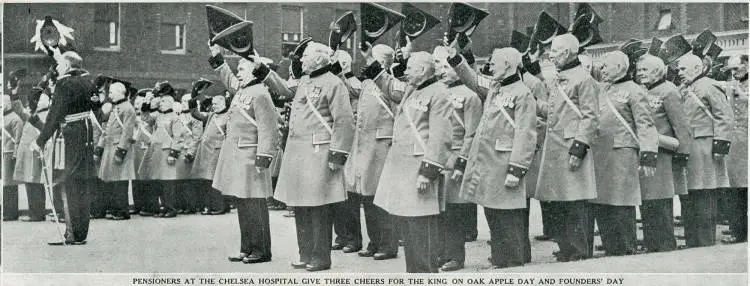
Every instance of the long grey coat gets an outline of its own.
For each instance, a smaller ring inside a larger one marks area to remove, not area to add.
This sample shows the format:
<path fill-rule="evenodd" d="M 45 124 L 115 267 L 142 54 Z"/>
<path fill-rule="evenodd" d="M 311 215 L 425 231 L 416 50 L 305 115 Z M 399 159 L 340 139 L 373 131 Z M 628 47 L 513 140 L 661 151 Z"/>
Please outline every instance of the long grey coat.
<path fill-rule="evenodd" d="M 135 155 L 133 151 L 136 147 L 132 143 L 133 134 L 136 127 L 136 117 L 135 110 L 132 104 L 127 100 L 114 106 L 110 113 L 108 122 L 104 134 L 99 137 L 97 146 L 104 148 L 100 163 L 101 163 L 98 173 L 98 177 L 105 182 L 116 181 L 127 181 L 136 179 L 136 170 Z M 118 147 L 127 151 L 126 155 L 120 164 L 115 164 L 115 155 Z"/>
<path fill-rule="evenodd" d="M 542 201 L 570 201 L 592 199 L 596 197 L 596 187 L 593 160 L 592 154 L 587 154 L 583 159 L 579 168 L 573 172 L 569 170 L 569 150 L 575 140 L 591 146 L 594 141 L 598 123 L 597 115 L 599 107 L 596 83 L 589 73 L 578 64 L 558 72 L 558 76 L 547 83 L 550 93 L 548 102 L 537 102 L 537 112 L 546 118 L 548 127 L 540 163 L 541 167 L 535 195 L 536 199 Z M 582 113 L 582 117 L 578 116 L 564 100 L 557 87 L 559 85 Z"/>
<path fill-rule="evenodd" d="M 536 123 L 537 140 L 535 154 L 525 180 L 526 186 L 527 197 L 533 198 L 536 191 L 536 186 L 541 165 L 541 158 L 544 141 L 546 136 L 547 124 L 543 117 L 539 116 Z M 523 83 L 530 89 L 532 94 L 538 105 L 545 105 L 549 97 L 549 91 L 545 83 L 537 77 L 527 72 L 522 75 Z"/>
<path fill-rule="evenodd" d="M 182 170 L 186 168 L 182 152 L 173 165 L 169 165 L 167 159 L 171 150 L 182 150 L 185 143 L 185 139 L 189 136 L 187 131 L 179 120 L 178 115 L 172 111 L 165 113 L 159 113 L 154 116 L 150 114 L 146 114 L 142 115 L 145 121 L 155 126 L 149 147 L 144 155 L 143 161 L 140 166 L 138 172 L 139 178 L 150 180 L 180 180 L 184 179 Z"/>
<path fill-rule="evenodd" d="M 190 176 L 191 179 L 213 180 L 219 158 L 221 148 L 226 135 L 226 125 L 228 118 L 227 113 L 211 113 L 204 115 L 194 109 L 193 114 L 198 119 L 205 122 L 204 131 L 198 145 Z"/>
<path fill-rule="evenodd" d="M 13 179 L 22 183 L 29 183 L 40 184 L 44 183 L 42 176 L 42 167 L 41 160 L 38 153 L 30 148 L 30 144 L 34 142 L 39 134 L 39 129 L 28 121 L 23 127 L 23 131 L 19 141 L 19 148 L 17 148 L 15 168 L 13 175 Z M 48 112 L 49 111 L 45 110 L 36 113 L 43 125 Z M 51 162 L 51 152 L 47 152 L 48 154 L 47 162 Z M 50 141 L 48 141 L 46 150 L 51 146 Z"/>
<path fill-rule="evenodd" d="M 19 147 L 19 142 L 22 134 L 24 123 L 18 115 L 10 110 L 4 113 L 4 130 L 2 136 L 2 150 L 3 154 L 2 163 L 2 170 L 3 186 L 14 186 L 19 184 L 13 178 L 15 163 L 15 159 L 16 151 Z"/>
<path fill-rule="evenodd" d="M 734 120 L 732 136 L 732 143 L 728 157 L 727 167 L 728 166 L 730 188 L 747 188 L 748 186 L 748 113 L 748 82 L 746 80 L 737 84 L 728 98 L 734 113 Z M 740 89 L 745 92 L 741 96 Z"/>
<path fill-rule="evenodd" d="M 454 68 L 463 82 L 484 100 L 484 109 L 472 143 L 468 159 L 468 163 L 461 188 L 461 197 L 467 200 L 491 209 L 526 209 L 526 189 L 525 176 L 530 168 L 536 147 L 536 102 L 531 92 L 516 74 L 500 82 L 495 82 L 488 77 L 476 74 L 464 60 Z M 520 183 L 517 187 L 510 188 L 505 186 L 506 177 L 513 168 L 523 170 Z M 501 111 L 507 112 L 513 122 L 509 121 Z"/>
<path fill-rule="evenodd" d="M 451 142 L 450 155 L 444 172 L 445 176 L 443 187 L 441 191 L 446 203 L 466 203 L 470 202 L 460 197 L 460 193 L 462 180 L 457 181 L 449 179 L 455 168 L 455 165 L 459 157 L 465 160 L 469 159 L 470 150 L 477 131 L 477 127 L 482 116 L 482 102 L 479 96 L 466 85 L 461 84 L 455 86 L 449 87 L 451 110 L 450 125 L 451 123 Z"/>

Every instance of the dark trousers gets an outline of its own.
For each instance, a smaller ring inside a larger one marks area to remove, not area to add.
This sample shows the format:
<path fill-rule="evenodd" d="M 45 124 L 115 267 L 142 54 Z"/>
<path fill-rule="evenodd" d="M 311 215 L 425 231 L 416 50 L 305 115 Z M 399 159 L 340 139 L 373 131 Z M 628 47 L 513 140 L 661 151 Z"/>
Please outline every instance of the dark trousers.
<path fill-rule="evenodd" d="M 592 204 L 593 215 L 600 232 L 600 237 L 607 255 L 620 255 L 635 254 L 637 242 L 636 231 L 636 215 L 634 206 L 618 206 L 599 204 Z M 588 234 L 593 236 L 593 233 Z"/>
<path fill-rule="evenodd" d="M 404 241 L 404 247 L 406 267 L 407 273 L 438 273 L 438 258 L 440 250 L 439 245 L 440 237 L 438 225 L 439 220 L 438 215 L 431 215 L 429 216 L 405 217 L 398 217 L 402 222 Z"/>
<path fill-rule="evenodd" d="M 398 252 L 398 236 L 396 232 L 396 219 L 385 210 L 374 204 L 374 196 L 362 196 L 362 203 L 364 210 L 366 229 L 370 241 L 368 244 L 367 249 L 378 253 L 397 254 Z"/>
<path fill-rule="evenodd" d="M 149 196 L 149 192 L 157 186 L 154 186 L 153 181 L 139 180 L 133 180 L 132 183 L 132 190 L 134 205 L 134 209 L 137 211 L 152 212 L 156 212 L 158 209 L 158 202 L 154 200 L 154 196 Z"/>
<path fill-rule="evenodd" d="M 212 187 L 212 181 L 206 180 L 200 180 L 200 192 L 203 196 L 203 199 L 202 199 L 204 207 L 210 211 L 225 211 L 225 204 L 224 199 L 221 192 L 217 190 Z"/>
<path fill-rule="evenodd" d="M 504 268 L 523 265 L 526 260 L 525 247 L 525 243 L 528 239 L 528 233 L 523 232 L 526 213 L 525 209 L 510 209 L 512 210 L 484 208 L 485 215 L 489 226 L 491 239 L 490 249 L 491 251 L 491 263 L 495 266 Z"/>
<path fill-rule="evenodd" d="M 346 246 L 351 246 L 357 248 L 361 248 L 362 244 L 362 240 L 360 212 L 360 206 L 364 197 L 359 194 L 351 192 L 347 192 L 347 199 L 343 202 L 336 205 L 333 224 L 336 235 L 335 243 Z"/>
<path fill-rule="evenodd" d="M 725 221 L 729 221 L 731 216 L 732 200 L 733 198 L 730 192 L 733 190 L 727 189 L 718 189 L 716 194 L 717 200 L 717 223 L 721 223 Z"/>
<path fill-rule="evenodd" d="M 199 211 L 200 207 L 204 204 L 198 200 L 203 197 L 198 195 L 198 186 L 201 184 L 196 180 L 180 180 L 176 181 L 178 187 L 176 191 L 176 208 L 189 212 Z"/>
<path fill-rule="evenodd" d="M 129 205 L 128 196 L 128 181 L 115 181 L 111 182 L 106 182 L 102 191 L 107 194 L 106 197 L 108 200 L 107 205 L 110 212 L 113 216 L 125 217 L 129 217 L 129 213 L 128 209 Z"/>
<path fill-rule="evenodd" d="M 689 190 L 685 198 L 681 201 L 682 205 L 682 216 L 684 221 L 686 245 L 689 247 L 698 247 L 714 245 L 716 240 L 717 212 L 717 194 L 716 190 Z"/>
<path fill-rule="evenodd" d="M 465 240 L 472 227 L 470 220 L 471 214 L 473 210 L 472 206 L 476 206 L 475 204 L 465 203 L 447 203 L 445 212 L 441 214 L 442 218 L 441 230 L 440 231 L 443 246 L 443 250 L 440 256 L 441 260 L 449 261 L 453 260 L 461 264 L 465 263 Z"/>
<path fill-rule="evenodd" d="M 103 217 L 106 215 L 106 211 L 111 209 L 110 205 L 112 192 L 109 188 L 106 188 L 104 182 L 97 178 L 93 178 L 91 181 L 91 186 L 89 195 L 90 201 L 90 206 L 91 215 L 98 217 Z"/>
<path fill-rule="evenodd" d="M 524 246 L 524 263 L 531 263 L 531 242 L 529 236 L 530 213 L 530 200 L 528 197 L 526 200 L 526 208 L 523 210 L 524 214 L 524 221 L 523 230 L 524 240 L 523 238 Z"/>
<path fill-rule="evenodd" d="M 559 232 L 558 229 L 562 225 L 560 217 L 555 208 L 555 204 L 551 202 L 540 201 L 541 212 L 543 228 L 543 235 L 554 238 Z"/>
<path fill-rule="evenodd" d="M 731 189 L 729 195 L 731 196 L 730 213 L 730 228 L 737 242 L 747 242 L 748 224 L 747 220 L 748 214 L 748 207 L 747 203 L 748 199 L 748 188 L 740 188 L 736 189 Z"/>
<path fill-rule="evenodd" d="M 676 249 L 676 240 L 674 234 L 673 205 L 673 199 L 666 199 L 644 200 L 640 208 L 643 227 L 643 243 L 648 252 L 653 252 L 670 251 Z"/>
<path fill-rule="evenodd" d="M 61 190 L 66 228 L 65 237 L 67 242 L 80 241 L 85 241 L 88 234 L 90 216 L 89 207 L 89 196 L 92 185 L 95 184 L 95 179 L 68 178 L 67 180 L 61 183 L 62 187 Z"/>
<path fill-rule="evenodd" d="M 27 194 L 27 198 L 29 210 L 28 216 L 32 219 L 44 219 L 46 212 L 45 206 L 46 200 L 46 196 L 45 189 L 43 184 L 26 184 L 25 186 Z"/>
<path fill-rule="evenodd" d="M 17 184 L 12 186 L 3 186 L 3 220 L 17 220 L 19 216 L 18 197 L 18 188 Z"/>
<path fill-rule="evenodd" d="M 176 212 L 177 209 L 176 206 L 177 201 L 176 196 L 176 190 L 180 181 L 158 181 L 160 186 L 159 190 L 156 193 L 161 204 L 161 208 L 162 206 L 166 212 Z"/>
<path fill-rule="evenodd" d="M 271 244 L 269 216 L 265 198 L 238 198 L 236 201 L 237 205 L 237 209 L 241 238 L 241 247 L 240 252 L 248 254 L 253 254 L 265 258 L 271 258 Z"/>
<path fill-rule="evenodd" d="M 590 205 L 584 200 L 576 201 L 560 201 L 550 202 L 555 213 L 559 216 L 560 222 L 559 232 L 557 232 L 556 237 L 559 249 L 558 260 L 566 261 L 583 259 L 592 257 L 593 251 L 593 224 L 589 222 Z"/>
<path fill-rule="evenodd" d="M 335 204 L 328 204 L 328 205 L 309 207 L 294 207 L 295 213 L 295 221 L 299 251 L 300 261 L 317 266 L 331 266 L 331 251 L 332 237 L 333 219 Z"/>
<path fill-rule="evenodd" d="M 467 220 L 468 224 L 466 238 L 472 241 L 476 240 L 478 235 L 477 218 L 478 209 L 476 204 L 471 203 L 468 208 L 469 208 Z"/>

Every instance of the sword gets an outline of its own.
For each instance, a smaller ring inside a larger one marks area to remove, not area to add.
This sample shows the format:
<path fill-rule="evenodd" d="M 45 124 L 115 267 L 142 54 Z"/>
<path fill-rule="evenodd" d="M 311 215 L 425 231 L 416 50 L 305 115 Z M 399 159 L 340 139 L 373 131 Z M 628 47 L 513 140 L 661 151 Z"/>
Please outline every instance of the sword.
<path fill-rule="evenodd" d="M 61 237 L 64 245 L 65 243 L 66 239 L 63 233 L 60 228 L 59 216 L 58 215 L 54 204 L 53 189 L 52 182 L 47 175 L 48 170 L 46 161 L 44 153 L 40 150 L 36 150 L 39 154 L 42 167 L 42 177 L 44 186 L 49 199 L 52 205 L 52 211 L 55 222 L 56 228 L 58 233 Z"/>

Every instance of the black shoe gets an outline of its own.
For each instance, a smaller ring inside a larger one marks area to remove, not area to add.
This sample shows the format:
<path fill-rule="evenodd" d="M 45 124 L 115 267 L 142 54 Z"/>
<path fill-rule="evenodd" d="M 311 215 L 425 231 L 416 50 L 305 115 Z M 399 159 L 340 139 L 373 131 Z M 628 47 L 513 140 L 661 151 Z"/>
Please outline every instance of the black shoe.
<path fill-rule="evenodd" d="M 130 211 L 129 209 L 129 214 L 131 215 L 138 214 L 139 212 L 138 210 L 132 209 Z"/>
<path fill-rule="evenodd" d="M 36 222 L 45 221 L 45 218 L 43 217 L 22 217 L 21 216 L 20 221 L 27 222 Z"/>
<path fill-rule="evenodd" d="M 328 270 L 330 269 L 330 265 L 317 265 L 310 264 L 306 265 L 305 269 L 310 272 L 314 272 L 319 271 Z"/>
<path fill-rule="evenodd" d="M 537 235 L 539 236 L 534 236 L 534 239 L 538 241 L 548 241 L 552 239 L 552 237 L 545 235 Z"/>
<path fill-rule="evenodd" d="M 221 215 L 225 214 L 225 211 L 221 210 L 212 210 L 214 211 L 210 211 L 209 210 L 208 215 Z"/>
<path fill-rule="evenodd" d="M 343 244 L 335 243 L 331 246 L 331 250 L 341 250 L 345 247 L 344 246 Z"/>
<path fill-rule="evenodd" d="M 295 269 L 305 269 L 307 267 L 307 263 L 303 261 L 299 261 L 291 263 L 291 266 Z"/>
<path fill-rule="evenodd" d="M 373 251 L 365 249 L 358 252 L 358 256 L 361 257 L 373 257 L 376 253 L 376 251 Z"/>
<path fill-rule="evenodd" d="M 71 245 L 82 245 L 86 244 L 86 241 L 70 241 L 54 240 L 56 241 L 52 241 L 48 242 L 48 245 L 54 246 Z"/>
<path fill-rule="evenodd" d="M 90 217 L 90 219 L 105 219 L 106 217 L 106 215 L 104 214 L 91 214 Z M 51 219 L 54 220 L 54 218 Z"/>
<path fill-rule="evenodd" d="M 144 216 L 145 217 L 149 216 L 153 216 L 156 215 L 152 212 L 145 211 L 141 211 L 137 214 L 140 216 Z"/>
<path fill-rule="evenodd" d="M 462 263 L 460 263 L 454 260 L 452 260 L 442 265 L 440 269 L 442 271 L 446 271 L 446 272 L 450 271 L 454 271 L 459 270 L 464 268 L 464 264 Z"/>
<path fill-rule="evenodd" d="M 398 258 L 396 253 L 379 253 L 381 252 L 374 254 L 373 259 L 376 260 L 385 260 Z"/>
<path fill-rule="evenodd" d="M 237 256 L 228 256 L 228 260 L 231 262 L 242 262 L 244 258 L 248 257 L 248 254 L 244 253 L 241 253 Z"/>
<path fill-rule="evenodd" d="M 129 220 L 131 218 L 130 215 L 124 216 L 119 216 L 115 215 L 117 216 L 112 216 L 112 217 L 108 219 L 112 220 Z"/>
<path fill-rule="evenodd" d="M 678 245 L 677 248 L 677 250 L 682 250 L 690 248 L 691 247 L 689 247 L 686 245 Z"/>
<path fill-rule="evenodd" d="M 731 237 L 728 237 L 721 239 L 721 242 L 724 244 L 731 244 L 738 243 L 737 239 L 733 236 L 729 236 Z"/>
<path fill-rule="evenodd" d="M 271 258 L 269 257 L 263 257 L 253 254 L 251 254 L 243 259 L 242 262 L 246 264 L 251 264 L 267 262 L 271 261 Z"/>
<path fill-rule="evenodd" d="M 285 217 L 291 218 L 295 217 L 295 212 L 293 211 L 289 211 L 288 213 L 283 215 Z"/>
<path fill-rule="evenodd" d="M 178 215 L 174 212 L 165 212 L 167 213 L 163 213 L 158 216 L 161 218 L 173 218 L 177 216 Z"/>
<path fill-rule="evenodd" d="M 345 253 L 351 253 L 358 252 L 362 247 L 360 246 L 348 245 L 344 247 L 343 246 L 342 251 Z"/>

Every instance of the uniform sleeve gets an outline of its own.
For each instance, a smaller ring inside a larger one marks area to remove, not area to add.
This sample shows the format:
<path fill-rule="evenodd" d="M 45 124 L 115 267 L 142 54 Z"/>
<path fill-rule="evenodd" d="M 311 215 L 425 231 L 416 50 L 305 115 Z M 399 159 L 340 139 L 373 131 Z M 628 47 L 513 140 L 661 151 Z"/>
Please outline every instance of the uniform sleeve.
<path fill-rule="evenodd" d="M 11 127 L 12 136 L 13 136 L 15 141 L 14 142 L 20 142 L 20 141 L 22 134 L 24 124 L 24 120 L 23 122 L 20 118 L 16 120 L 15 120 Z M 19 148 L 18 144 L 16 143 L 15 149 Z"/>
<path fill-rule="evenodd" d="M 360 80 L 353 76 L 346 78 L 343 79 L 345 84 L 346 84 L 348 90 L 351 98 L 359 98 L 360 94 L 362 90 L 362 84 Z"/>
<path fill-rule="evenodd" d="M 527 173 L 533 159 L 536 148 L 537 133 L 536 128 L 536 104 L 535 100 L 529 91 L 526 91 L 515 98 L 514 111 L 514 118 L 516 125 L 513 135 L 513 147 L 510 156 L 509 166 L 507 172 L 521 179 Z"/>
<path fill-rule="evenodd" d="M 433 95 L 430 105 L 428 122 L 429 132 L 425 153 L 419 172 L 422 175 L 431 180 L 436 179 L 444 167 L 450 155 L 451 135 L 451 125 L 449 120 L 451 113 L 452 106 L 448 100 L 449 96 L 446 89 L 439 94 Z M 406 110 L 403 112 L 410 112 Z"/>
<path fill-rule="evenodd" d="M 647 96 L 645 91 L 639 87 L 630 98 L 629 103 L 631 108 L 635 126 L 635 132 L 638 137 L 639 147 L 640 165 L 650 167 L 656 167 L 657 162 L 658 142 L 658 132 L 654 123 Z"/>
<path fill-rule="evenodd" d="M 689 154 L 690 144 L 692 138 L 690 124 L 690 119 L 684 109 L 680 94 L 676 89 L 667 91 L 667 95 L 663 97 L 663 106 L 666 112 L 667 118 L 671 125 L 673 131 L 679 143 L 677 153 L 682 154 Z"/>
<path fill-rule="evenodd" d="M 383 93 L 387 99 L 393 102 L 400 103 L 406 92 L 407 85 L 390 74 L 387 73 L 381 66 L 379 62 L 375 61 L 363 71 L 363 76 L 373 81 Z"/>
<path fill-rule="evenodd" d="M 66 108 L 72 104 L 73 96 L 72 86 L 68 80 L 60 80 L 55 89 L 55 94 L 52 99 L 47 119 L 36 140 L 36 145 L 42 147 L 52 137 L 54 133 L 59 127 L 60 123 L 62 123 L 66 114 Z"/>
<path fill-rule="evenodd" d="M 267 87 L 277 95 L 282 98 L 294 98 L 295 93 L 297 88 L 298 81 L 294 79 L 287 81 L 283 79 L 275 72 L 271 70 L 264 65 L 259 65 L 261 66 L 254 71 L 254 75 L 265 83 Z"/>
<path fill-rule="evenodd" d="M 710 86 L 702 86 L 701 90 L 708 101 L 708 107 L 713 115 L 714 119 L 714 131 L 713 154 L 728 154 L 731 142 L 732 134 L 733 113 L 723 93 L 717 88 L 712 85 Z"/>
<path fill-rule="evenodd" d="M 218 54 L 215 56 L 210 58 L 209 62 L 212 68 L 220 72 L 220 79 L 228 91 L 233 94 L 236 93 L 239 88 L 239 82 L 229 66 L 224 60 L 222 54 Z"/>
<path fill-rule="evenodd" d="M 200 112 L 198 108 L 194 108 L 192 109 L 191 109 L 190 113 L 193 118 L 200 121 L 205 124 L 207 123 L 209 117 L 208 113 Z"/>
<path fill-rule="evenodd" d="M 587 78 L 578 85 L 574 91 L 577 92 L 578 98 L 578 107 L 582 115 L 579 121 L 574 141 L 571 146 L 569 152 L 572 155 L 582 159 L 586 154 L 595 137 L 598 126 L 598 112 L 599 108 L 598 95 L 598 89 L 594 80 L 590 78 Z"/>
<path fill-rule="evenodd" d="M 343 82 L 339 81 L 332 89 L 329 100 L 330 113 L 333 118 L 333 134 L 331 140 L 331 145 L 329 149 L 328 160 L 333 163 L 343 165 L 346 161 L 349 154 L 354 137 L 354 124 L 353 113 L 349 97 L 348 91 Z"/>
<path fill-rule="evenodd" d="M 477 94 L 483 102 L 486 98 L 492 85 L 492 79 L 487 76 L 477 74 L 469 65 L 466 60 L 464 60 L 462 56 L 458 55 L 448 59 L 449 64 L 452 66 L 463 83 Z"/>
<path fill-rule="evenodd" d="M 194 155 L 196 154 L 204 131 L 204 127 L 202 122 L 198 120 L 191 117 L 192 121 L 191 128 L 191 134 L 189 134 L 190 142 L 188 142 L 188 153 Z"/>
<path fill-rule="evenodd" d="M 132 139 L 135 131 L 136 125 L 136 117 L 134 109 L 128 108 L 121 116 L 121 120 L 123 124 L 122 136 L 118 145 L 118 149 L 128 150 L 134 141 Z"/>
<path fill-rule="evenodd" d="M 461 171 L 464 171 L 466 166 L 470 149 L 477 131 L 477 128 L 482 116 L 483 109 L 482 108 L 482 102 L 476 94 L 472 94 L 467 99 L 464 105 L 464 123 L 465 133 L 463 143 L 454 168 Z"/>
<path fill-rule="evenodd" d="M 269 167 L 275 153 L 275 147 L 279 137 L 277 126 L 278 116 L 275 111 L 271 97 L 269 93 L 265 92 L 255 98 L 253 104 L 253 108 L 258 130 L 258 148 L 256 154 L 255 163 L 257 167 L 267 168 Z"/>

